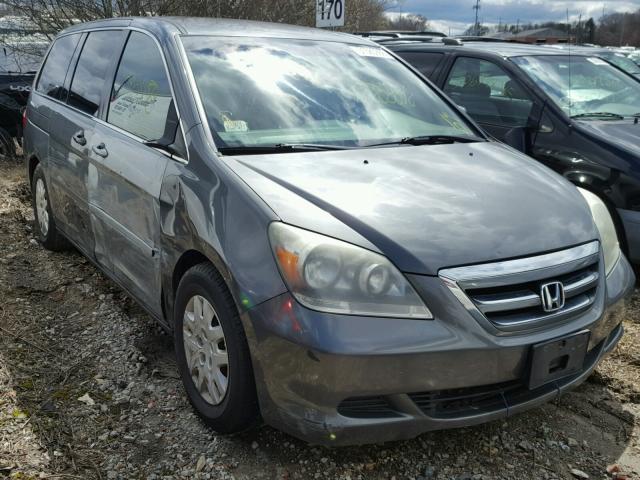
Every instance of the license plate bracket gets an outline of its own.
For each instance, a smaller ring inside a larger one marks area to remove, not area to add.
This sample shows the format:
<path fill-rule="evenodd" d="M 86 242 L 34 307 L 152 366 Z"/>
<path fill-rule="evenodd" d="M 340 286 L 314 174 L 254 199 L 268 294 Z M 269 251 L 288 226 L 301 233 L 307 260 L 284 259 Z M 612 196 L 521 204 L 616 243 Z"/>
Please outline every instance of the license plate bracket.
<path fill-rule="evenodd" d="M 586 355 L 591 331 L 585 330 L 564 337 L 533 345 L 532 349 L 528 387 L 533 389 L 558 379 L 578 373 L 582 370 Z"/>

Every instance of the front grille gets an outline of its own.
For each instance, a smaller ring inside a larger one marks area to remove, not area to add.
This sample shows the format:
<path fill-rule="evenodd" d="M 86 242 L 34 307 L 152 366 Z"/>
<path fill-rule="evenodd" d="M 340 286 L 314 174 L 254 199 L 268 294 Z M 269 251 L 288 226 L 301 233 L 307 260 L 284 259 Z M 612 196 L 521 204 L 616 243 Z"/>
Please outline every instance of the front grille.
<path fill-rule="evenodd" d="M 504 327 L 525 323 L 550 317 L 559 318 L 578 313 L 588 308 L 594 301 L 599 277 L 597 262 L 577 271 L 551 278 L 528 283 L 487 289 L 467 289 L 466 293 L 481 312 L 496 325 Z M 540 292 L 541 286 L 549 281 L 559 281 L 564 285 L 565 299 L 565 304 L 563 308 L 555 312 L 548 313 L 543 310 Z"/>
<path fill-rule="evenodd" d="M 507 407 L 505 396 L 510 393 L 519 391 L 525 388 L 519 381 L 514 381 L 498 384 L 474 387 L 415 393 L 409 394 L 410 399 L 416 404 L 425 415 L 434 418 L 453 418 L 470 415 L 477 412 L 485 413 L 506 408 Z"/>
<path fill-rule="evenodd" d="M 393 418 L 401 415 L 391 406 L 386 398 L 381 396 L 370 396 L 368 397 L 354 397 L 343 400 L 338 407 L 338 413 L 344 416 L 354 418 Z"/>
<path fill-rule="evenodd" d="M 475 317 L 482 320 L 488 320 L 493 327 L 506 332 L 512 332 L 529 329 L 560 322 L 585 312 L 593 306 L 601 279 L 598 241 L 570 249 L 534 257 L 501 262 L 442 270 L 439 275 L 445 283 Z M 544 311 L 540 287 L 551 282 L 559 282 L 563 285 L 565 301 L 563 307 L 553 311 Z"/>

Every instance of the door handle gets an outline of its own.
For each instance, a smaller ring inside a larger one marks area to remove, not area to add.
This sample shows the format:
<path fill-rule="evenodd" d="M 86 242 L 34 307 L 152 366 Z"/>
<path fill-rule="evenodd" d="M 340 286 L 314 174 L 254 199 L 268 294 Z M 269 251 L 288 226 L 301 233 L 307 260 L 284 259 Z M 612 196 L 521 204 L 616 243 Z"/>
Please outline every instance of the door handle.
<path fill-rule="evenodd" d="M 99 156 L 105 158 L 108 156 L 108 152 L 104 143 L 99 143 L 101 144 L 93 145 L 92 148 L 93 152 Z"/>
<path fill-rule="evenodd" d="M 72 140 L 76 143 L 82 146 L 86 145 L 87 141 L 85 137 L 84 130 L 81 130 L 77 132 L 72 136 Z"/>

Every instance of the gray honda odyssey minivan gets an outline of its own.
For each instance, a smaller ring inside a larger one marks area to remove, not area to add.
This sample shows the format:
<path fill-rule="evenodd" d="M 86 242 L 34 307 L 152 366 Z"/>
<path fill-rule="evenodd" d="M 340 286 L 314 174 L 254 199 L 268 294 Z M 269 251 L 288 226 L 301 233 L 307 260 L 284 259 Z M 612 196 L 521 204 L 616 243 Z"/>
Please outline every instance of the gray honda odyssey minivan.
<path fill-rule="evenodd" d="M 32 192 L 38 238 L 47 249 L 75 246 L 174 334 L 177 363 L 189 400 L 206 423 L 220 433 L 238 432 L 264 421 L 309 442 L 340 445 L 409 438 L 429 430 L 470 425 L 504 417 L 553 399 L 583 381 L 621 337 L 624 299 L 634 286 L 634 275 L 620 249 L 607 207 L 593 193 L 581 190 L 537 162 L 485 136 L 472 121 L 418 73 L 384 49 L 363 38 L 306 28 L 230 20 L 170 18 L 122 18 L 72 26 L 55 39 L 37 76 L 25 116 L 25 156 Z"/>

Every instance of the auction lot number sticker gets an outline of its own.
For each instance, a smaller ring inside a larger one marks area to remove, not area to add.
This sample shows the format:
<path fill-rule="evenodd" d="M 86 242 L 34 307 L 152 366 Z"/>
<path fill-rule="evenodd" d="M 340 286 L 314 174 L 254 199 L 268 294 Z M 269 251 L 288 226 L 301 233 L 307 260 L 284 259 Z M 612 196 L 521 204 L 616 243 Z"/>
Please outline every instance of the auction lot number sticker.
<path fill-rule="evenodd" d="M 345 12 L 345 0 L 316 0 L 316 27 L 331 27 L 344 26 Z"/>

